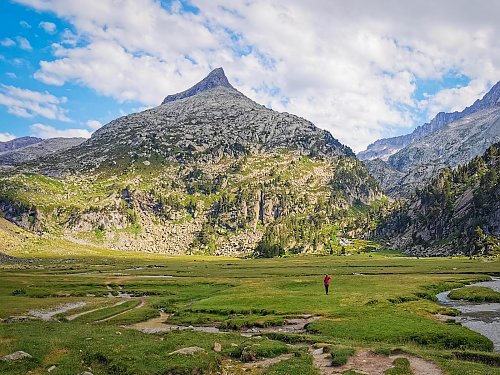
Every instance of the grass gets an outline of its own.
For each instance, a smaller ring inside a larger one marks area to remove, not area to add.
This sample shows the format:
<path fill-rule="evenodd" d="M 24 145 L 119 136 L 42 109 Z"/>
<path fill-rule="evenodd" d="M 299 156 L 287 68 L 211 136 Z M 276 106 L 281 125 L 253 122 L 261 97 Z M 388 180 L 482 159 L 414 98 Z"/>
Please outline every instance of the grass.
<path fill-rule="evenodd" d="M 347 363 L 349 357 L 353 355 L 355 351 L 354 349 L 350 347 L 340 346 L 333 346 L 335 347 L 330 347 L 329 350 L 331 354 L 332 362 L 332 366 L 341 366 Z"/>
<path fill-rule="evenodd" d="M 450 299 L 459 300 L 465 300 L 473 302 L 500 302 L 500 292 L 496 292 L 489 288 L 477 286 L 472 286 L 468 287 L 464 287 L 459 289 L 453 290 L 448 295 Z"/>
<path fill-rule="evenodd" d="M 413 375 L 413 373 L 411 369 L 409 360 L 406 358 L 396 358 L 393 362 L 394 367 L 384 372 L 385 375 Z"/>
<path fill-rule="evenodd" d="M 0 264 L 0 318 L 25 314 L 32 309 L 46 309 L 66 303 L 87 302 L 85 307 L 65 313 L 63 317 L 99 307 L 104 308 L 82 316 L 73 321 L 52 322 L 30 321 L 14 323 L 0 323 L 0 356 L 22 349 L 34 358 L 11 364 L 0 362 L 0 374 L 44 373 L 54 363 L 60 373 L 79 373 L 91 369 L 94 374 L 122 374 L 205 373 L 220 371 L 228 357 L 239 363 L 248 360 L 274 357 L 292 351 L 296 356 L 270 366 L 267 374 L 317 374 L 306 351 L 288 347 L 286 343 L 323 343 L 329 348 L 336 363 L 343 364 L 355 350 L 391 351 L 394 347 L 431 359 L 450 374 L 498 374 L 498 355 L 491 353 L 492 345 L 488 339 L 459 325 L 439 322 L 433 314 L 453 315 L 457 312 L 438 305 L 432 298 L 435 293 L 451 289 L 498 274 L 500 259 L 489 262 L 465 258 L 415 259 L 387 254 L 355 254 L 349 257 L 329 256 L 302 256 L 279 259 L 247 259 L 150 255 L 81 247 L 58 241 L 40 240 L 37 247 L 31 243 L 28 247 L 12 249 L 11 255 L 30 257 L 30 261 Z M 229 330 L 271 326 L 302 314 L 315 314 L 323 317 L 308 325 L 306 334 L 269 333 L 260 338 L 245 338 L 236 332 L 217 334 L 189 331 L 150 335 L 121 327 L 159 316 L 160 309 L 169 315 L 168 323 L 184 325 L 215 325 Z M 120 299 L 103 298 L 110 291 L 121 291 L 144 297 L 147 305 L 138 309 L 139 297 L 114 307 Z M 206 352 L 191 356 L 167 355 L 175 350 L 189 346 L 201 346 Z M 330 296 L 324 296 L 322 280 L 325 271 L 333 275 Z M 222 343 L 222 353 L 213 352 L 214 342 Z M 93 323 L 121 312 L 125 313 L 98 324 Z"/>
<path fill-rule="evenodd" d="M 290 359 L 282 361 L 269 367 L 265 374 L 268 375 L 320 375 L 319 371 L 313 367 L 313 361 L 311 356 L 303 354 L 301 355 L 297 355 Z"/>

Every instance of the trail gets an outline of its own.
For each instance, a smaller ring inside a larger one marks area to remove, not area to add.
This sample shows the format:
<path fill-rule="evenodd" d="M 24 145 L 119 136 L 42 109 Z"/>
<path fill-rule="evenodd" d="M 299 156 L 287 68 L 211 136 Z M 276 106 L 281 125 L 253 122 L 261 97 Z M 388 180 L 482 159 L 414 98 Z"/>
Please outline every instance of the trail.
<path fill-rule="evenodd" d="M 347 371 L 352 370 L 365 373 L 372 375 L 383 375 L 385 371 L 393 367 L 393 361 L 398 358 L 406 358 L 409 362 L 414 375 L 444 375 L 437 365 L 432 362 L 425 360 L 421 358 L 406 354 L 401 354 L 386 356 L 377 354 L 371 351 L 359 351 L 349 358 L 348 362 L 344 366 L 334 367 L 331 366 L 331 357 L 329 353 L 324 353 L 320 350 L 314 350 L 310 349 L 310 352 L 313 357 L 314 365 L 322 374 L 327 375 L 341 374 Z"/>
<path fill-rule="evenodd" d="M 116 307 L 128 301 L 123 300 L 125 301 L 122 301 L 118 302 L 111 306 L 105 306 L 98 308 L 81 312 L 81 313 L 74 314 L 66 317 L 66 320 L 71 321 L 76 319 L 80 317 L 96 311 L 102 310 L 111 307 Z"/>
<path fill-rule="evenodd" d="M 168 332 L 172 331 L 191 330 L 202 332 L 213 333 L 224 333 L 214 326 L 184 326 L 167 324 L 164 322 L 168 319 L 169 315 L 163 312 L 160 312 L 160 316 L 146 321 L 137 323 L 129 326 L 124 327 L 138 330 L 142 332 L 151 334 Z"/>
<path fill-rule="evenodd" d="M 118 313 L 106 318 L 99 320 L 98 320 L 93 323 L 100 323 L 108 321 L 114 318 L 125 314 L 133 310 L 138 309 L 139 309 L 145 306 L 146 302 L 144 297 L 140 297 L 140 304 L 134 307 Z M 122 303 L 126 302 L 127 301 L 123 301 Z"/>

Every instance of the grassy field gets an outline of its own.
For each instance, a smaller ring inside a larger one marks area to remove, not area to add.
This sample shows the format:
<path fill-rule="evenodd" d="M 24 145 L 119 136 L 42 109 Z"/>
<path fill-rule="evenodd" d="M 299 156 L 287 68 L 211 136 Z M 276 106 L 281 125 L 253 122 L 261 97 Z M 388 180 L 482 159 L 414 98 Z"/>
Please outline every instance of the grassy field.
<path fill-rule="evenodd" d="M 5 319 L 0 325 L 0 357 L 22 349 L 33 357 L 15 362 L 0 361 L 0 374 L 43 374 L 52 366 L 56 366 L 52 374 L 77 374 L 86 370 L 96 374 L 215 374 L 224 372 L 238 374 L 322 374 L 315 367 L 310 347 L 324 345 L 334 363 L 341 365 L 356 351 L 369 350 L 388 355 L 397 351 L 421 357 L 438 365 L 445 374 L 500 374 L 500 356 L 492 352 L 492 344 L 488 339 L 457 324 L 442 319 L 442 315 L 456 315 L 456 311 L 438 305 L 435 301 L 436 293 L 500 274 L 500 259 L 470 259 L 466 258 L 414 259 L 391 253 L 376 253 L 342 256 L 293 257 L 280 259 L 247 259 L 200 257 L 171 257 L 132 253 L 115 253 L 97 248 L 82 250 L 76 245 L 40 241 L 31 247 L 0 250 L 19 257 L 23 261 L 0 263 L 0 318 Z M 159 319 L 160 310 L 167 324 L 217 327 L 229 332 L 217 333 L 186 330 L 148 334 L 131 329 L 131 325 L 150 319 Z M 306 331 L 299 334 L 269 330 L 246 338 L 240 334 L 248 329 L 278 327 L 287 319 L 297 318 L 307 314 L 321 317 L 306 326 Z M 53 311 L 59 308 L 50 321 L 31 319 L 16 321 L 8 317 L 34 315 L 40 310 Z M 405 360 L 397 360 L 390 374 L 411 373 Z M 324 295 L 322 277 L 327 272 L 333 276 L 329 296 Z M 179 349 L 196 346 L 203 349 L 191 355 L 172 353 Z M 286 355 L 283 359 L 258 367 L 250 364 Z M 220 351 L 214 351 L 215 342 L 220 344 Z M 71 303 L 77 308 L 64 311 Z"/>

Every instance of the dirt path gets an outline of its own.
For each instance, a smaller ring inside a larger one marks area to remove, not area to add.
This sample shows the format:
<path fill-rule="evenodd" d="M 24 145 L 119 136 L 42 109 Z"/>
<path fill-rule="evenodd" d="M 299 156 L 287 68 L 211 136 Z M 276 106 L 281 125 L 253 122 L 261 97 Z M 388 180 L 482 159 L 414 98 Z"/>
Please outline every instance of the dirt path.
<path fill-rule="evenodd" d="M 140 331 L 144 333 L 151 333 L 149 334 L 168 332 L 178 330 L 191 330 L 210 333 L 225 333 L 220 331 L 217 327 L 213 326 L 183 326 L 167 324 L 164 322 L 168 319 L 169 315 L 163 312 L 160 312 L 160 316 L 146 321 L 137 323 L 126 327 L 127 328 L 135 329 Z"/>
<path fill-rule="evenodd" d="M 146 302 L 144 297 L 140 297 L 140 304 L 134 307 L 118 313 L 111 316 L 94 322 L 95 323 L 99 323 L 108 321 L 114 318 L 125 314 L 131 311 L 132 310 L 139 309 L 145 306 Z M 123 301 L 122 303 L 125 302 L 127 301 Z"/>
<path fill-rule="evenodd" d="M 315 321 L 321 318 L 320 316 L 306 316 L 301 318 L 297 318 L 287 319 L 283 325 L 279 326 L 275 326 L 263 328 L 251 327 L 253 328 L 248 329 L 241 334 L 244 336 L 251 336 L 256 334 L 269 333 L 293 333 L 297 334 L 302 333 L 306 333 L 305 326 L 310 323 Z"/>
<path fill-rule="evenodd" d="M 344 366 L 332 367 L 330 354 L 324 353 L 320 350 L 310 351 L 313 356 L 315 367 L 319 369 L 323 375 L 327 375 L 340 374 L 347 371 L 352 370 L 373 375 L 383 375 L 385 371 L 393 367 L 393 361 L 397 358 L 404 358 L 408 359 L 414 375 L 443 375 L 443 372 L 434 363 L 421 358 L 405 354 L 401 354 L 386 356 L 377 354 L 370 351 L 359 351 L 349 358 L 348 362 Z"/>
<path fill-rule="evenodd" d="M 290 353 L 288 354 L 284 354 L 274 358 L 271 358 L 253 362 L 243 363 L 237 360 L 233 359 L 227 359 L 223 360 L 221 372 L 222 375 L 261 375 L 272 365 L 291 358 L 295 355 Z"/>
<path fill-rule="evenodd" d="M 111 306 L 105 306 L 98 308 L 81 312 L 81 313 L 74 314 L 66 317 L 66 320 L 71 321 L 87 314 L 104 309 L 105 309 L 109 307 L 116 307 L 128 301 L 123 300 L 125 301 L 120 301 Z"/>

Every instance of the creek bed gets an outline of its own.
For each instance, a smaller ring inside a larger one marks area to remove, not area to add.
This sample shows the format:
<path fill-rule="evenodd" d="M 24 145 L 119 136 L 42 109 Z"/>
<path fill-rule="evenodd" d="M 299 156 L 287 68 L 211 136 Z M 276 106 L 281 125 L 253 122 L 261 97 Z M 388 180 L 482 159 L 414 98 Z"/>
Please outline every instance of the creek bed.
<path fill-rule="evenodd" d="M 495 352 L 500 352 L 500 303 L 478 303 L 461 300 L 451 300 L 448 296 L 451 291 L 446 291 L 436 295 L 440 304 L 444 306 L 450 307 L 460 311 L 461 315 L 455 318 L 457 322 L 470 329 L 481 334 L 490 339 L 493 343 Z M 493 279 L 492 281 L 480 282 L 469 285 L 476 286 L 486 287 L 498 292 L 500 292 L 500 279 Z"/>

